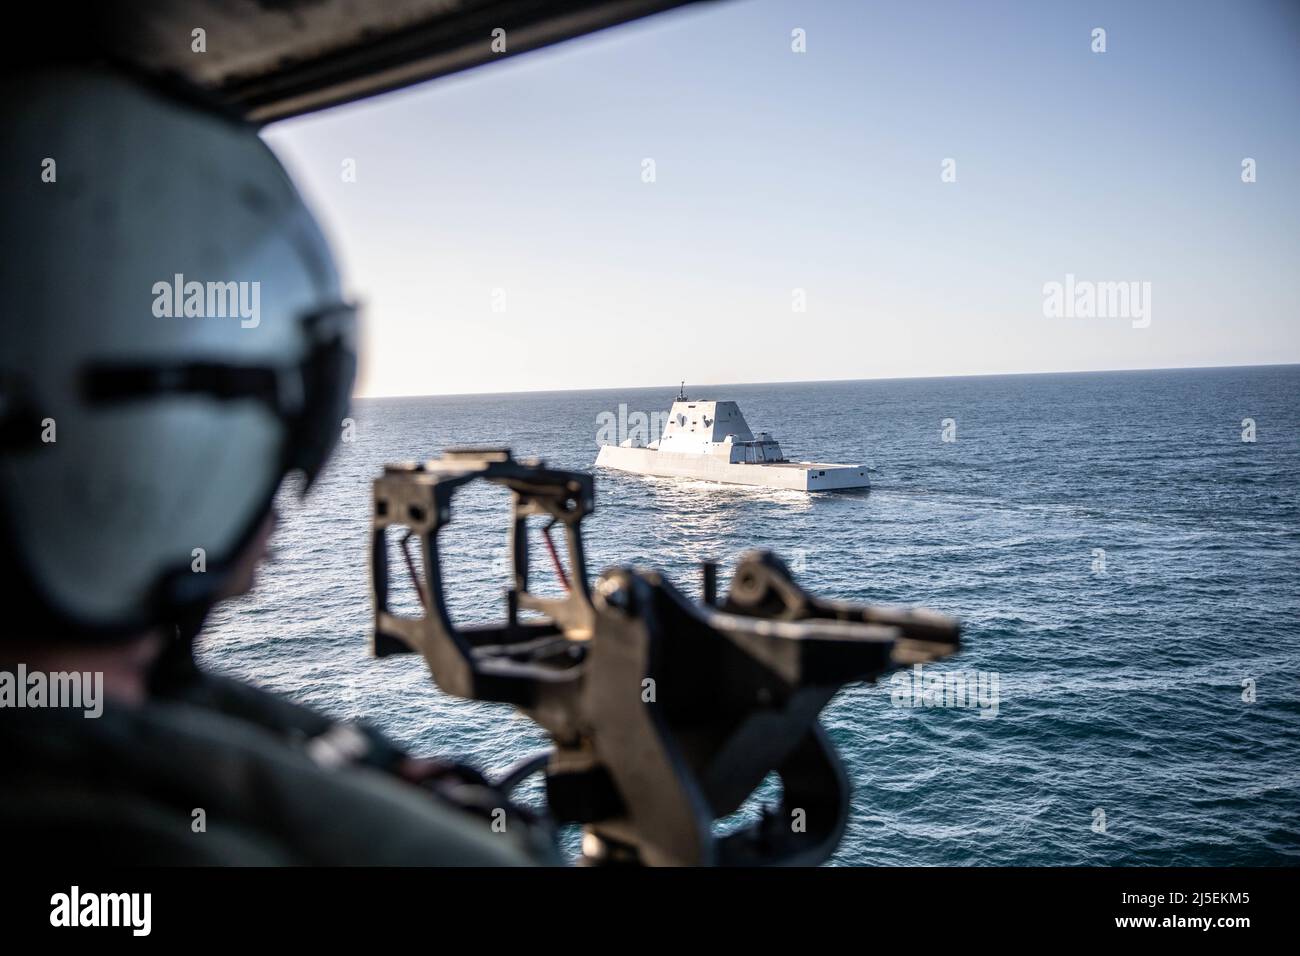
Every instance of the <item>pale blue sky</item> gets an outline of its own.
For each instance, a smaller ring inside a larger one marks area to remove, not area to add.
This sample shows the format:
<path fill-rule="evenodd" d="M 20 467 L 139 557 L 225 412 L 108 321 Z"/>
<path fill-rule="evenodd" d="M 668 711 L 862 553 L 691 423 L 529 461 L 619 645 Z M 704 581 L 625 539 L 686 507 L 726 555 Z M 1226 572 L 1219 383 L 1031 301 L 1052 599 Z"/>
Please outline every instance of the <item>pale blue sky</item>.
<path fill-rule="evenodd" d="M 393 94 L 276 125 L 264 133 L 319 214 L 335 246 L 349 290 L 366 305 L 363 396 L 710 383 L 1300 362 L 1300 4 L 1289 2 L 809 2 L 733 0 L 657 17 Z M 1069 273 L 1086 280 L 1151 282 L 1151 326 L 1135 330 L 1129 320 L 1045 318 L 1042 286 Z M 1107 53 L 1091 52 L 1092 28 L 1106 28 Z M 1256 159 L 1258 182 L 1241 182 L 1242 158 Z M 793 28 L 806 30 L 807 53 L 790 51 Z M 940 182 L 941 162 L 956 159 L 957 182 Z M 655 159 L 657 182 L 642 183 L 642 159 Z M 791 311 L 794 288 L 806 289 L 807 312 Z M 356 160 L 357 182 L 343 182 L 342 162 Z M 493 312 L 493 289 L 504 290 L 505 312 Z"/>

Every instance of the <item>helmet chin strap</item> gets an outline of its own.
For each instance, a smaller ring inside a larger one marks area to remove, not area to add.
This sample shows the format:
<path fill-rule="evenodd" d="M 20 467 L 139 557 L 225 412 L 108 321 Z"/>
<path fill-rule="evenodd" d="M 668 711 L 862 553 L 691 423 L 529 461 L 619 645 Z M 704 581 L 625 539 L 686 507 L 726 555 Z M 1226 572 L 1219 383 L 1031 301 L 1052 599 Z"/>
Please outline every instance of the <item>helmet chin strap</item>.
<path fill-rule="evenodd" d="M 165 693 L 191 683 L 199 677 L 200 670 L 194 658 L 194 645 L 212 607 L 239 592 L 225 590 L 232 578 L 246 571 L 251 574 L 261 560 L 276 493 L 284 479 L 283 475 L 270 488 L 258 516 L 240 536 L 240 542 L 232 557 L 214 569 L 214 580 L 224 582 L 218 589 L 170 603 L 164 627 L 167 637 L 163 650 L 151 667 L 148 686 L 151 693 Z"/>
<path fill-rule="evenodd" d="M 161 652 L 152 663 L 147 678 L 147 687 L 150 694 L 164 694 L 191 683 L 198 678 L 200 672 L 194 657 L 194 644 L 208 613 L 208 608 L 190 610 L 178 615 L 169 626 L 170 632 Z"/>

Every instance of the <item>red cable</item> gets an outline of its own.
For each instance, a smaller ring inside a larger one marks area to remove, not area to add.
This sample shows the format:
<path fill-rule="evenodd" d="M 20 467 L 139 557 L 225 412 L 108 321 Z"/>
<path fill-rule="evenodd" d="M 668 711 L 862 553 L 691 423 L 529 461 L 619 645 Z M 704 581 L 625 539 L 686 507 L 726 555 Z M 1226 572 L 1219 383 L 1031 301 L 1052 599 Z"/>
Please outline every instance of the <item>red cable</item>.
<path fill-rule="evenodd" d="M 413 586 L 417 592 L 422 606 L 427 614 L 429 610 L 429 601 L 418 575 L 408 545 L 413 532 L 408 531 L 401 541 L 400 546 L 403 553 Z"/>
<path fill-rule="evenodd" d="M 544 540 L 551 557 L 555 570 L 559 579 L 563 585 L 566 591 L 571 590 L 570 583 L 559 558 L 558 553 L 552 540 L 550 533 L 550 525 L 546 525 L 542 530 Z"/>

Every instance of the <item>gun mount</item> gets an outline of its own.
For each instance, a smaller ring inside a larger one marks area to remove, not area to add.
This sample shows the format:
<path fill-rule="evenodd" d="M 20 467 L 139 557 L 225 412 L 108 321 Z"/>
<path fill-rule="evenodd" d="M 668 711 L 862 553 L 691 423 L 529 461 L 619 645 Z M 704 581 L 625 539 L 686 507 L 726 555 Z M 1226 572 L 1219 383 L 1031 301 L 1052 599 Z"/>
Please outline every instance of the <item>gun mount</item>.
<path fill-rule="evenodd" d="M 835 750 L 817 720 L 820 712 L 842 685 L 873 680 L 894 668 L 945 657 L 958 649 L 958 623 L 932 612 L 865 606 L 822 600 L 804 591 L 772 553 L 752 551 L 740 561 L 726 596 L 717 599 L 715 565 L 704 564 L 703 601 L 689 600 L 657 571 L 614 566 L 589 585 L 580 523 L 594 508 L 594 480 L 588 473 L 549 469 L 540 461 L 515 460 L 505 449 L 464 449 L 428 462 L 390 465 L 374 483 L 372 562 L 375 655 L 421 652 L 441 689 L 464 698 L 512 703 L 550 733 L 555 749 L 505 775 L 506 790 L 545 766 L 548 810 L 555 821 L 583 824 L 585 861 L 680 865 L 817 864 L 829 857 L 842 837 L 849 806 L 849 784 Z M 449 523 L 454 492 L 477 478 L 511 490 L 510 578 L 504 623 L 460 628 L 453 624 L 444 595 L 438 533 Z M 390 611 L 388 529 L 406 527 L 402 546 L 424 613 L 406 617 Z M 772 771 L 782 780 L 781 809 L 730 835 L 715 836 L 713 822 L 737 810 Z M 542 535 L 566 593 L 557 599 L 530 593 L 529 518 L 543 519 Z M 555 524 L 566 532 L 567 572 L 549 536 Z M 422 549 L 420 571 L 405 546 L 413 537 Z"/>

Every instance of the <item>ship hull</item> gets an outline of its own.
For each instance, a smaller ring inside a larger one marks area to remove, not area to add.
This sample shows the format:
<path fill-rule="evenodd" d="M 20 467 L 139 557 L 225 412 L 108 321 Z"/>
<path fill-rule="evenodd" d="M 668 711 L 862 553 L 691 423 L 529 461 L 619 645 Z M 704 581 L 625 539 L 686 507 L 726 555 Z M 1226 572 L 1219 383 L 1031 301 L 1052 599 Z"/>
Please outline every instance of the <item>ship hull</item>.
<path fill-rule="evenodd" d="M 667 452 L 651 449 L 606 445 L 601 448 L 596 461 L 596 466 L 645 475 L 692 479 L 735 484 L 806 491 L 869 489 L 868 468 L 864 465 L 856 466 L 801 462 L 763 463 L 734 463 L 718 460 L 707 455 Z"/>

